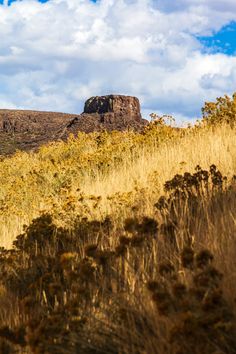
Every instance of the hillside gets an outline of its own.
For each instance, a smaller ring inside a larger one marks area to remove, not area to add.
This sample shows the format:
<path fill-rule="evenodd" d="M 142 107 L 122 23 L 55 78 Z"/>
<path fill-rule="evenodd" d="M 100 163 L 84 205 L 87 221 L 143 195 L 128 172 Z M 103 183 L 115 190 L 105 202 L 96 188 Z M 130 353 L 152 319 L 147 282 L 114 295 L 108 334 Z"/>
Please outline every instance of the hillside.
<path fill-rule="evenodd" d="M 108 131 L 117 130 L 121 131 L 127 129 L 133 129 L 138 131 L 149 122 L 142 119 L 140 112 L 140 105 L 138 99 L 130 96 L 112 95 L 107 96 L 93 97 L 85 102 L 84 112 L 80 115 L 55 112 L 45 112 L 25 110 L 12 110 L 0 109 L 0 155 L 6 155 L 11 154 L 18 150 L 28 151 L 37 149 L 41 146 L 53 141 L 61 140 L 66 140 L 71 133 L 76 136 L 79 131 L 89 133 L 89 132 L 106 130 Z"/>
<path fill-rule="evenodd" d="M 2 276 L 0 286 L 0 353 L 71 354 L 236 354 L 236 278 L 235 274 L 236 246 L 236 141 L 235 114 L 236 100 L 228 97 L 206 104 L 203 110 L 203 120 L 194 126 L 184 129 L 177 129 L 166 122 L 163 117 L 157 117 L 140 130 L 79 132 L 65 140 L 55 141 L 41 147 L 35 152 L 19 151 L 11 157 L 6 157 L 0 161 L 0 241 L 0 269 Z M 102 110 L 115 109 L 91 100 L 96 115 L 100 115 Z"/>

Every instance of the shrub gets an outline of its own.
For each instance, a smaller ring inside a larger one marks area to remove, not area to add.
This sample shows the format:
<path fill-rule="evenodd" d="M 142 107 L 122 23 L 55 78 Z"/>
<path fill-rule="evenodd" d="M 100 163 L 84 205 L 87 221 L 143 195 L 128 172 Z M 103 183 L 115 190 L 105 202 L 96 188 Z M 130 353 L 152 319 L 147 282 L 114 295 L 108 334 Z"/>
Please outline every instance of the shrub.
<path fill-rule="evenodd" d="M 224 97 L 220 97 L 216 99 L 216 102 L 206 102 L 204 107 L 202 108 L 203 118 L 203 123 L 207 124 L 208 125 L 215 125 L 224 123 L 229 124 L 232 126 L 234 126 L 236 122 L 236 93 L 232 94 L 232 98 L 226 95 Z"/>

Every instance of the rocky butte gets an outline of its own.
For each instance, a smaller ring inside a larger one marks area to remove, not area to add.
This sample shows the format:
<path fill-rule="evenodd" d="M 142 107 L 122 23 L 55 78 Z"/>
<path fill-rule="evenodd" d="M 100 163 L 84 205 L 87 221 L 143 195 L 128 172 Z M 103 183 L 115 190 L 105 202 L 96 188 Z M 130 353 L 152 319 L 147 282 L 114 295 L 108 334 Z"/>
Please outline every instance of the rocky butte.
<path fill-rule="evenodd" d="M 116 130 L 123 131 L 127 129 L 132 129 L 136 131 L 141 131 L 149 122 L 141 117 L 139 100 L 135 97 L 119 95 L 109 95 L 105 96 L 98 96 L 88 99 L 85 103 L 84 112 L 78 115 L 62 113 L 24 110 L 14 110 L 0 109 L 0 155 L 13 154 L 17 149 L 22 150 L 35 150 L 40 146 L 51 141 L 64 140 L 71 134 L 75 135 L 80 131 L 88 133 L 90 132 L 107 130 L 108 131 Z"/>

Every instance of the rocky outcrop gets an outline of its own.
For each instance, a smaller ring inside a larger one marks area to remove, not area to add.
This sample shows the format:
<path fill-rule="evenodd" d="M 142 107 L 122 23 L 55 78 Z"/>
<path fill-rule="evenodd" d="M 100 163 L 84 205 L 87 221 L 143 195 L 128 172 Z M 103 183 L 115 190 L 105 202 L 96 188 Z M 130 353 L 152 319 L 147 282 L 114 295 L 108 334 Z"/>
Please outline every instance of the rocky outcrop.
<path fill-rule="evenodd" d="M 84 112 L 80 115 L 51 112 L 16 110 L 0 110 L 0 154 L 6 154 L 14 152 L 16 149 L 27 150 L 34 149 L 48 142 L 60 139 L 65 139 L 71 134 L 77 134 L 79 131 L 88 132 L 107 130 L 109 131 L 118 130 L 122 131 L 128 129 L 133 129 L 139 132 L 148 122 L 141 117 L 139 100 L 135 97 L 118 95 L 109 95 L 93 97 L 85 101 Z"/>
<path fill-rule="evenodd" d="M 79 118 L 75 118 L 73 124 L 70 124 L 69 130 L 75 132 L 79 130 L 87 132 L 106 130 L 110 131 L 115 130 L 125 130 L 129 128 L 131 129 L 138 130 L 142 129 L 148 122 L 141 117 L 139 100 L 135 97 L 118 95 L 109 95 L 107 96 L 99 96 L 93 97 L 89 99 L 85 102 L 84 111 Z"/>
<path fill-rule="evenodd" d="M 139 100 L 135 97 L 118 95 L 110 95 L 106 96 L 101 96 L 93 97 L 89 99 L 85 102 L 84 113 L 87 114 L 95 113 L 102 114 L 111 114 L 111 113 L 115 115 L 117 119 L 123 118 L 127 121 L 134 121 L 132 120 L 140 121 L 141 117 Z"/>

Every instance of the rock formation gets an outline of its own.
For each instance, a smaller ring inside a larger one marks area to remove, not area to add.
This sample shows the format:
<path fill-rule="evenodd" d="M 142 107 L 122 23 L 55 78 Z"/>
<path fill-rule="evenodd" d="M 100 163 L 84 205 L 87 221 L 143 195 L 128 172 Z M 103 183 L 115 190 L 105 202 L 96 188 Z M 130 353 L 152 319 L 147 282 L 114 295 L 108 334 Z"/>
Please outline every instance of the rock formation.
<path fill-rule="evenodd" d="M 81 115 L 49 112 L 18 110 L 8 110 L 0 109 L 0 155 L 13 153 L 17 149 L 26 150 L 35 149 L 44 144 L 56 140 L 61 139 L 65 140 L 71 133 L 76 135 L 79 131 L 88 132 L 107 130 L 109 131 L 118 130 L 122 131 L 128 129 L 133 129 L 139 132 L 148 122 L 141 117 L 139 100 L 135 97 L 118 95 L 107 95 L 109 96 L 92 97 L 85 102 L 84 111 Z"/>
<path fill-rule="evenodd" d="M 140 106 L 139 101 L 136 97 L 117 95 L 111 95 L 107 96 L 101 96 L 93 97 L 89 99 L 85 102 L 84 113 L 89 114 L 94 113 L 105 114 L 109 114 L 113 113 L 117 119 L 117 120 L 122 119 L 126 119 L 127 121 L 131 121 L 135 120 L 140 121 L 141 119 Z"/>

